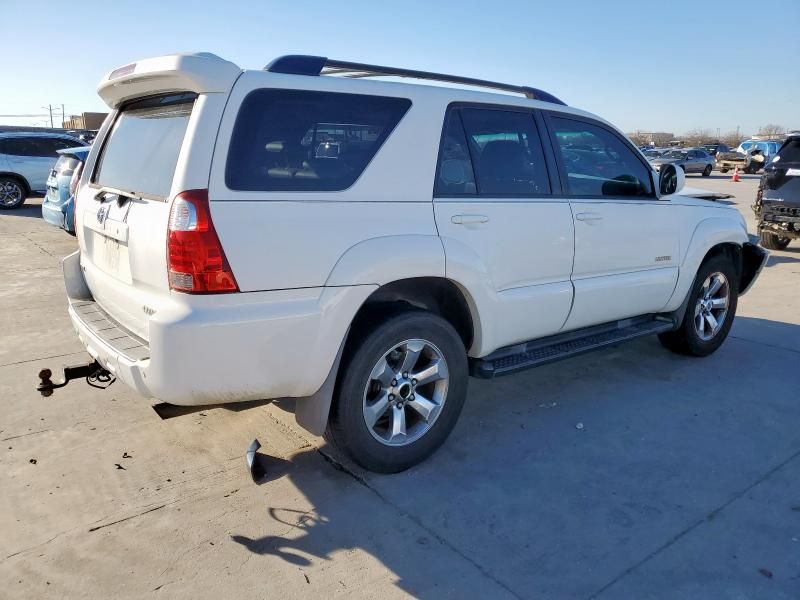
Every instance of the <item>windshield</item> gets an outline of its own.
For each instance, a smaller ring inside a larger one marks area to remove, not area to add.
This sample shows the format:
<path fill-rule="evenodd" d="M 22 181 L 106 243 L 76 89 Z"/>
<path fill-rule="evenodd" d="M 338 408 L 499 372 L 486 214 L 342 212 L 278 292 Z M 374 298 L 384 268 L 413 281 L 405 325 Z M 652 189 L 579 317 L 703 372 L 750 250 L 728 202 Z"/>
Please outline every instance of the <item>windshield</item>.
<path fill-rule="evenodd" d="M 674 150 L 667 152 L 664 156 L 664 157 L 669 158 L 684 159 L 688 156 L 686 152 L 676 151 L 678 150 Z"/>
<path fill-rule="evenodd" d="M 749 150 L 755 143 L 756 142 L 749 141 L 745 141 L 747 142 L 742 142 L 740 145 L 740 150 L 745 151 Z"/>
<path fill-rule="evenodd" d="M 147 99 L 133 103 L 124 108 L 117 118 L 104 146 L 93 181 L 97 184 L 127 192 L 166 198 L 169 194 L 179 155 L 194 102 L 195 95 L 181 94 Z"/>

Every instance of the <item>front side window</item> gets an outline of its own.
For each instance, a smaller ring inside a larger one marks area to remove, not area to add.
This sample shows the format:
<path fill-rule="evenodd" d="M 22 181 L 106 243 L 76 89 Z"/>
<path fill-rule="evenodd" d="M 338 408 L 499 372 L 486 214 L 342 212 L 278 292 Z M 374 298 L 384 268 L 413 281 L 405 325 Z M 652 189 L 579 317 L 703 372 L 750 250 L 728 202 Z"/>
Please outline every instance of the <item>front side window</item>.
<path fill-rule="evenodd" d="M 578 120 L 552 116 L 551 121 L 556 144 L 567 179 L 567 193 L 571 196 L 610 197 L 654 197 L 650 172 L 629 147 L 616 135 L 603 127 Z M 686 158 L 686 152 L 671 151 L 666 154 L 666 158 Z"/>
<path fill-rule="evenodd" d="M 350 187 L 361 174 L 411 105 L 410 99 L 298 90 L 260 89 L 250 93 L 243 102 L 236 119 L 226 165 L 225 180 L 229 189 L 242 191 L 338 191 Z"/>

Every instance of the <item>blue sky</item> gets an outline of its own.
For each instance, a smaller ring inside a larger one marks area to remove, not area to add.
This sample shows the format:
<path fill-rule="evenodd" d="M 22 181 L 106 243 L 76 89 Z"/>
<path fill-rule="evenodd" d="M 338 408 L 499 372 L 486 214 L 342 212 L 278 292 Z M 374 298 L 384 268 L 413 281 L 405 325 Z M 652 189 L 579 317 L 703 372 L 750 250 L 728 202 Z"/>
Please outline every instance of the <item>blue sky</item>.
<path fill-rule="evenodd" d="M 6 25 L 0 67 L 5 82 L 0 97 L 0 114 L 43 114 L 42 105 L 65 103 L 67 113 L 105 109 L 94 90 L 103 73 L 139 58 L 176 52 L 211 51 L 246 68 L 260 68 L 275 56 L 290 53 L 318 54 L 342 59 L 453 73 L 540 87 L 573 105 L 599 114 L 625 130 L 656 130 L 682 133 L 695 128 L 748 133 L 769 122 L 800 129 L 800 0 L 742 1 L 738 0 L 590 1 L 473 1 L 445 2 L 407 0 L 403 2 L 317 1 L 272 2 L 200 1 L 183 3 L 151 0 L 71 3 L 23 0 L 0 0 L 0 20 Z M 14 119 L 0 116 L 0 124 L 42 124 L 42 117 Z"/>

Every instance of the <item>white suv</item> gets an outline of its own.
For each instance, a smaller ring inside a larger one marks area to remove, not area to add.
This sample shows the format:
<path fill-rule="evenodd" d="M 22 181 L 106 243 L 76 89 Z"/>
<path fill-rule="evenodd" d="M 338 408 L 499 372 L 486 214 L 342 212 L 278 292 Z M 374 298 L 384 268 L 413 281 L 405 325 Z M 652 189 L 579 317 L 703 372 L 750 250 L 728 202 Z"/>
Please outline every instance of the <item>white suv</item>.
<path fill-rule="evenodd" d="M 116 69 L 99 84 L 99 94 L 112 110 L 87 160 L 76 209 L 80 250 L 63 261 L 71 318 L 83 343 L 100 366 L 145 396 L 180 405 L 201 405 L 261 399 L 296 398 L 296 421 L 311 432 L 326 435 L 342 450 L 367 469 L 393 473 L 415 464 L 435 450 L 453 429 L 465 399 L 468 375 L 491 378 L 647 334 L 657 334 L 668 349 L 703 357 L 717 349 L 730 331 L 739 297 L 754 281 L 768 254 L 750 241 L 742 217 L 735 209 L 674 194 L 684 185 L 681 171 L 666 166 L 658 176 L 638 150 L 615 127 L 540 90 L 458 77 L 302 56 L 281 57 L 261 71 L 245 70 L 208 53 L 148 59 Z M 495 92 L 371 80 L 367 77 L 390 75 L 496 88 Z"/>

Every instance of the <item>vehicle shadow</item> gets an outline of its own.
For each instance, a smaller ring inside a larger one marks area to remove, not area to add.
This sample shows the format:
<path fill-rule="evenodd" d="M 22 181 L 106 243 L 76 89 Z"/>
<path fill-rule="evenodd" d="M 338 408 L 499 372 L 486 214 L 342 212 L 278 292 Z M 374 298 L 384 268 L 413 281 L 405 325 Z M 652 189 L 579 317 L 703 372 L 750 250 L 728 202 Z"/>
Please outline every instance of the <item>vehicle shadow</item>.
<path fill-rule="evenodd" d="M 779 264 L 792 263 L 800 263 L 800 257 L 790 256 L 786 256 L 782 254 L 775 254 L 773 250 L 767 262 L 766 267 L 774 266 Z M 795 254 L 800 256 L 800 248 L 798 247 L 792 248 L 791 246 L 779 252 L 786 252 Z"/>
<path fill-rule="evenodd" d="M 277 558 L 299 567 L 340 559 L 355 548 L 368 553 L 396 575 L 398 587 L 417 597 L 485 597 L 511 594 L 521 597 L 590 597 L 696 522 L 710 523 L 715 512 L 773 468 L 776 461 L 795 452 L 800 405 L 785 390 L 786 379 L 759 376 L 764 373 L 794 372 L 800 341 L 800 325 L 739 316 L 729 339 L 717 353 L 701 360 L 669 353 L 652 337 L 493 381 L 471 380 L 467 403 L 456 429 L 443 447 L 425 462 L 399 475 L 376 475 L 344 462 L 327 446 L 295 455 L 284 476 L 304 495 L 314 510 L 302 510 L 291 502 L 265 507 L 261 536 L 232 531 L 231 539 L 257 555 Z M 736 579 L 743 596 L 758 595 L 760 565 L 752 565 L 753 578 L 741 576 L 742 564 L 708 558 L 718 543 L 743 557 L 767 507 L 753 501 L 711 542 L 702 531 L 671 560 L 667 568 L 699 584 L 698 596 L 715 597 L 728 576 Z M 666 577 L 652 595 L 669 595 L 674 578 Z M 772 541 L 774 555 L 781 555 L 780 540 Z M 703 576 L 705 565 L 714 570 L 715 577 Z M 779 498 L 790 506 L 794 498 Z"/>
<path fill-rule="evenodd" d="M 9 216 L 42 219 L 42 207 L 41 205 L 42 197 L 29 197 L 23 205 L 15 209 L 3 210 L 1 214 L 4 216 Z"/>

